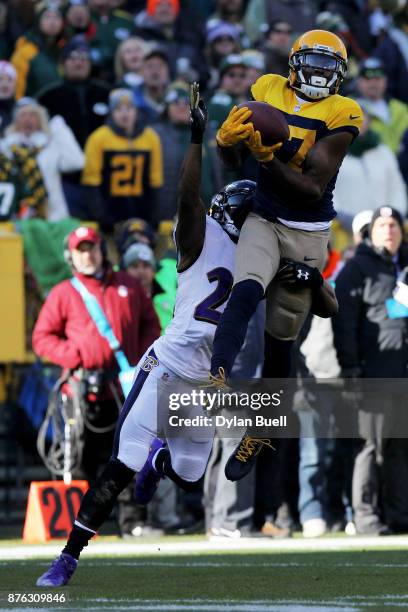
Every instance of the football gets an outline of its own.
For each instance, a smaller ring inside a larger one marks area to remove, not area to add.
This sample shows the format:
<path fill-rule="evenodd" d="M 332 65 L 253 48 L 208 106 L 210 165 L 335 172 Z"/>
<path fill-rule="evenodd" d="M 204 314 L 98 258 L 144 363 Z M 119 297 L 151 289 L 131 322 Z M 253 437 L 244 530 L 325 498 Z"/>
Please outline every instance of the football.
<path fill-rule="evenodd" d="M 279 110 L 268 103 L 256 101 L 248 101 L 239 105 L 238 108 L 247 107 L 252 111 L 252 115 L 247 119 L 246 123 L 251 122 L 253 123 L 255 131 L 257 130 L 261 133 L 262 143 L 264 145 L 270 146 L 282 141 L 288 139 L 290 134 L 288 124 L 283 113 Z"/>

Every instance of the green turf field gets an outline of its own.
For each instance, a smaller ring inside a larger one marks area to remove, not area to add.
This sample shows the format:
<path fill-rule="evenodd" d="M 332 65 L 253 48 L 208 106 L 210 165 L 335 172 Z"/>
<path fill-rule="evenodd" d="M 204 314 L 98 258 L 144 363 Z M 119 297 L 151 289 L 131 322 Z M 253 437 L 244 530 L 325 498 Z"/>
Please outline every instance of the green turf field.
<path fill-rule="evenodd" d="M 0 546 L 0 560 L 1 610 L 13 608 L 37 610 L 41 608 L 51 610 L 69 609 L 98 610 L 200 611 L 229 612 L 303 611 L 326 612 L 332 610 L 352 611 L 365 610 L 395 610 L 408 607 L 408 559 L 407 550 L 395 548 L 389 550 L 381 549 L 335 551 L 287 551 L 275 549 L 268 551 L 247 551 L 180 552 L 172 554 L 158 541 L 150 544 L 152 554 L 126 554 L 127 545 L 123 545 L 124 555 L 94 556 L 91 550 L 83 557 L 70 585 L 56 591 L 35 588 L 35 580 L 48 566 L 47 547 L 43 547 L 40 554 L 43 558 L 5 559 Z M 65 594 L 66 603 L 17 603 L 13 606 L 7 602 L 7 593 L 52 593 Z M 104 545 L 104 539 L 100 537 L 96 551 L 98 555 Z M 107 547 L 112 539 L 107 539 Z"/>

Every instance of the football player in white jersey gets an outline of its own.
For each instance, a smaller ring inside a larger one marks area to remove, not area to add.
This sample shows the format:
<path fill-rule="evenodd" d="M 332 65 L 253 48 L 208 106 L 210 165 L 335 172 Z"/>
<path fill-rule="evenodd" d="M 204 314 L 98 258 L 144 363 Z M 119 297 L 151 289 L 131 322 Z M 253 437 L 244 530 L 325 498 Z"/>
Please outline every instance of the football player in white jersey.
<path fill-rule="evenodd" d="M 211 428 L 204 438 L 194 439 L 188 435 L 169 438 L 167 447 L 157 436 L 157 382 L 181 379 L 206 383 L 215 330 L 232 288 L 236 245 L 241 227 L 252 204 L 252 195 L 256 186 L 254 182 L 245 180 L 232 183 L 215 196 L 208 214 L 200 197 L 202 141 L 207 121 L 207 112 L 203 101 L 199 100 L 198 87 L 192 85 L 191 102 L 191 144 L 185 157 L 179 188 L 178 219 L 175 235 L 178 254 L 178 287 L 174 317 L 164 334 L 151 346 L 138 364 L 132 389 L 124 404 L 117 425 L 112 456 L 100 477 L 84 496 L 67 543 L 61 554 L 37 581 L 37 586 L 59 587 L 68 583 L 77 566 L 80 553 L 108 517 L 119 494 L 131 482 L 137 471 L 136 500 L 145 505 L 152 498 L 161 477 L 167 476 L 185 490 L 193 490 L 199 485 L 207 464 L 213 441 L 213 432 Z M 202 413 L 201 406 L 192 406 L 188 411 L 189 418 Z"/>

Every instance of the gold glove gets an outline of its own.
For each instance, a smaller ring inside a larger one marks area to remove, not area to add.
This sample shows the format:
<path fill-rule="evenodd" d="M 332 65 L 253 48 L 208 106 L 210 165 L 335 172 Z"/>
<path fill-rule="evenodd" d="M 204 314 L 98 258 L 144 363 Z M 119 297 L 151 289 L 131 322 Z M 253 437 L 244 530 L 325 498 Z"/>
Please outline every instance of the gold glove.
<path fill-rule="evenodd" d="M 234 106 L 218 131 L 216 137 L 218 145 L 222 147 L 231 147 L 246 139 L 253 131 L 253 127 L 252 123 L 243 123 L 252 115 L 252 111 L 245 107 L 240 108 L 239 110 L 237 106 Z"/>
<path fill-rule="evenodd" d="M 267 146 L 263 145 L 260 132 L 258 131 L 252 131 L 252 134 L 245 140 L 245 144 L 250 150 L 252 154 L 257 161 L 261 163 L 266 163 L 271 161 L 274 157 L 275 152 L 279 150 L 283 143 L 281 142 L 271 146 Z"/>

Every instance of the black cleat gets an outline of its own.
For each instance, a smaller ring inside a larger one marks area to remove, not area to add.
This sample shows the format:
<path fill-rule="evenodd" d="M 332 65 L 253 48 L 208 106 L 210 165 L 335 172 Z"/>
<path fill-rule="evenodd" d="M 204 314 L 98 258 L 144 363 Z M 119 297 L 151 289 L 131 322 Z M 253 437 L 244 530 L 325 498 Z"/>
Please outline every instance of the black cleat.
<path fill-rule="evenodd" d="M 225 467 L 225 475 L 228 480 L 233 481 L 237 481 L 241 479 L 249 473 L 255 464 L 256 458 L 264 445 L 274 449 L 269 438 L 253 438 L 245 434 L 244 436 L 235 450 L 228 460 Z"/>

